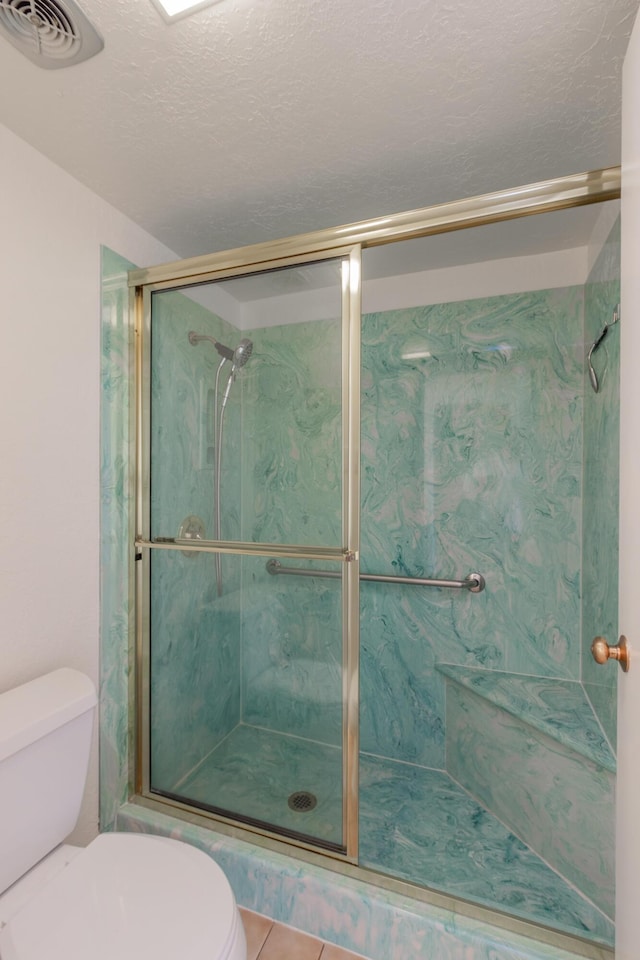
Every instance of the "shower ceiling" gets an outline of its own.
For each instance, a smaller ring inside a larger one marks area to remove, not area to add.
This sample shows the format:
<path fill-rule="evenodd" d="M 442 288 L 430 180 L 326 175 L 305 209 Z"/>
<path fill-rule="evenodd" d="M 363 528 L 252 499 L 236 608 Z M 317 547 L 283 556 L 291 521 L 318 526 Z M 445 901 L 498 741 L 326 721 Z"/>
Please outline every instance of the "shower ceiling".
<path fill-rule="evenodd" d="M 225 0 L 168 26 L 148 0 L 80 0 L 80 5 L 106 42 L 101 56 L 53 74 L 40 70 L 0 39 L 0 121 L 163 242 L 179 256 L 188 256 L 354 221 L 619 163 L 620 68 L 639 0 L 411 0 L 304 0 Z"/>

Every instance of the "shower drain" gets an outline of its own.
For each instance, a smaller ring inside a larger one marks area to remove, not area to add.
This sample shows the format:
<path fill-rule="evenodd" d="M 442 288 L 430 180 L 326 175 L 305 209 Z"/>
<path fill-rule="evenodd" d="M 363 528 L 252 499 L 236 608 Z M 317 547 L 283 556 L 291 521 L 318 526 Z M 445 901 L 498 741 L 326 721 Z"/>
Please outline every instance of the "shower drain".
<path fill-rule="evenodd" d="M 288 799 L 288 806 L 293 810 L 297 812 L 307 812 L 315 808 L 317 804 L 317 799 L 315 795 L 307 791 L 299 791 L 291 794 Z"/>

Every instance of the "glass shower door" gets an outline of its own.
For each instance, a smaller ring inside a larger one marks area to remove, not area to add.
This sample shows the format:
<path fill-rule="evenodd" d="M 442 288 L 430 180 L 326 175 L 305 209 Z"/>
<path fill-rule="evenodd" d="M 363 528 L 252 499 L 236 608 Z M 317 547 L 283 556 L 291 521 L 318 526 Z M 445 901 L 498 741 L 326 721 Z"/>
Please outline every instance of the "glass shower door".
<path fill-rule="evenodd" d="M 353 297 L 348 284 L 354 254 L 188 286 L 155 288 L 149 295 L 142 333 L 141 445 L 148 459 L 140 494 L 141 594 L 145 613 L 140 645 L 147 672 L 146 790 L 152 794 L 306 844 L 353 856 L 356 765 L 354 745 L 357 639 L 349 612 L 357 592 L 357 562 L 345 559 L 356 549 L 349 470 L 354 456 L 346 436 L 353 432 L 350 369 L 353 365 Z"/>

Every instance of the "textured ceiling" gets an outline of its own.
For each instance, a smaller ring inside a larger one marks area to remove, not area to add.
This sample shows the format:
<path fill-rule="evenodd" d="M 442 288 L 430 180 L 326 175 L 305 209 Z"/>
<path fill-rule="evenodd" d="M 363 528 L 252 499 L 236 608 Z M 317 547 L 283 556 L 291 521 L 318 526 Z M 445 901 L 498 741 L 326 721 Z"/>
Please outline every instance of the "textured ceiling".
<path fill-rule="evenodd" d="M 622 60 L 640 0 L 266 0 L 228 0 L 167 26 L 149 0 L 78 0 L 81 7 L 105 39 L 104 51 L 85 63 L 55 71 L 41 70 L 0 38 L 0 121 L 180 254 L 188 256 L 317 229 L 618 163 L 620 159 L 620 80 Z"/>

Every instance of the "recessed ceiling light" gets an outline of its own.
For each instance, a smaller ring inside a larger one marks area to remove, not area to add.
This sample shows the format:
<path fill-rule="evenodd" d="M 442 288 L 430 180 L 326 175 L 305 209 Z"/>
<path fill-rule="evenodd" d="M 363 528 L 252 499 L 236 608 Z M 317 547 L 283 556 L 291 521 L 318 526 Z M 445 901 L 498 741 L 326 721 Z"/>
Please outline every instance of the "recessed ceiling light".
<path fill-rule="evenodd" d="M 220 0 L 192 0 L 151 0 L 165 20 L 169 23 L 190 15 L 204 8 L 220 1 Z"/>

